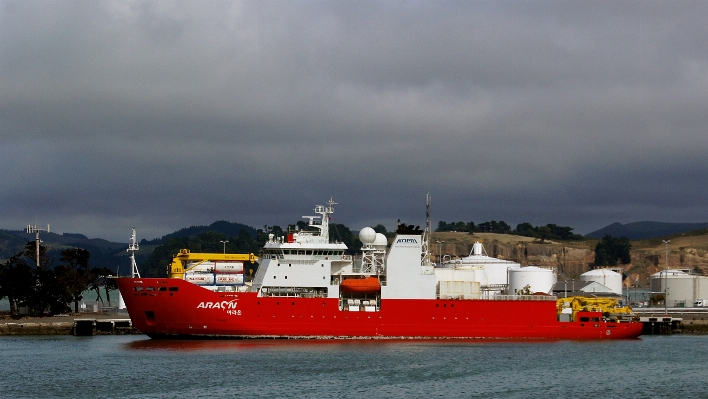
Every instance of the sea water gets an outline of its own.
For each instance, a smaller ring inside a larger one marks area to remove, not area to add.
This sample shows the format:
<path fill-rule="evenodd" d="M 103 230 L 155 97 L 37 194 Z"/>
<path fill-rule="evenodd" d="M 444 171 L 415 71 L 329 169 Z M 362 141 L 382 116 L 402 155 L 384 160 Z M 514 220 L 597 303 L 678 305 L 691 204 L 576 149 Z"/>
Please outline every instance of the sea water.
<path fill-rule="evenodd" d="M 0 398 L 209 398 L 213 397 L 266 398 L 450 398 L 567 398 L 620 397 L 638 398 L 677 397 L 708 398 L 708 336 L 683 335 L 649 336 L 634 340 L 606 341 L 477 341 L 426 340 L 422 341 L 352 340 L 220 340 L 158 341 L 139 335 L 76 337 L 72 336 L 20 337 L 0 337 Z"/>

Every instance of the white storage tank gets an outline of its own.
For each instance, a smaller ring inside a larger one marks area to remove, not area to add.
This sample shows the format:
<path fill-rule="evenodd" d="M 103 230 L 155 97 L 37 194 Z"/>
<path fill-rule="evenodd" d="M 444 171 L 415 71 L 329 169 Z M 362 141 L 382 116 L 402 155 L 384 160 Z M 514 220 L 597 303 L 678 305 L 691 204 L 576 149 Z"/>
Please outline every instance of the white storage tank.
<path fill-rule="evenodd" d="M 675 269 L 667 271 L 663 270 L 653 274 L 650 277 L 650 288 L 652 292 L 664 292 L 664 288 L 666 279 L 667 276 L 670 279 L 676 278 L 680 278 L 688 275 L 689 274 L 681 270 Z"/>
<path fill-rule="evenodd" d="M 581 281 L 592 282 L 596 282 L 609 288 L 614 293 L 621 296 L 622 294 L 622 275 L 614 271 L 607 269 L 595 269 L 581 274 L 580 279 Z"/>
<path fill-rule="evenodd" d="M 670 307 L 692 307 L 698 299 L 703 298 L 708 296 L 708 277 L 689 274 L 686 270 L 668 270 L 668 272 L 662 271 L 656 273 L 650 276 L 650 284 L 652 292 L 659 293 L 663 293 L 667 286 L 667 305 Z"/>
<path fill-rule="evenodd" d="M 529 285 L 532 294 L 540 292 L 550 294 L 556 281 L 556 276 L 553 270 L 532 266 L 528 266 L 515 269 L 509 269 L 509 293 L 513 295 L 518 292 L 523 291 L 525 286 Z"/>

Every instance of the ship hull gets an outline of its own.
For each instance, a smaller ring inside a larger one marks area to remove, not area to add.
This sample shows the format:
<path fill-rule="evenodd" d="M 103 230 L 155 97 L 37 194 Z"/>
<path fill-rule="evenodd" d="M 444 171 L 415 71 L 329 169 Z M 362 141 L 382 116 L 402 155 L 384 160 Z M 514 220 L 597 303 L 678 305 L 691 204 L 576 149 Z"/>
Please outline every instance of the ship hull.
<path fill-rule="evenodd" d="M 214 292 L 180 279 L 154 278 L 118 278 L 117 282 L 134 327 L 152 338 L 196 338 L 219 337 L 248 338 L 408 338 L 517 339 L 608 339 L 637 338 L 641 333 L 642 323 L 584 322 L 558 322 L 556 314 L 556 302 L 552 300 L 528 301 L 480 300 L 396 299 L 381 299 L 379 309 L 375 311 L 358 311 L 340 310 L 338 298 L 260 297 L 254 292 Z"/>

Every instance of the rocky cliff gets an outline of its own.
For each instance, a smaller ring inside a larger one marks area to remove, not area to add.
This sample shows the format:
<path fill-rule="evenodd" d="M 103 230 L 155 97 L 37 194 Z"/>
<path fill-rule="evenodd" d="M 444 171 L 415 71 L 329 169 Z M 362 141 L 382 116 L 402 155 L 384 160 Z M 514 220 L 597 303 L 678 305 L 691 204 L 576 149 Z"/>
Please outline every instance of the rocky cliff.
<path fill-rule="evenodd" d="M 532 238 L 510 235 L 487 233 L 460 233 L 443 232 L 431 234 L 431 251 L 435 260 L 439 261 L 441 253 L 445 257 L 463 257 L 469 254 L 475 241 L 481 241 L 489 256 L 515 261 L 523 265 L 543 266 L 556 268 L 561 278 L 577 279 L 580 275 L 594 267 L 594 248 L 598 240 L 590 240 L 566 242 L 540 241 Z M 644 287 L 648 286 L 649 276 L 665 267 L 665 245 L 661 239 L 632 241 L 631 263 L 621 266 L 629 278 L 625 283 Z M 708 235 L 689 237 L 671 237 L 669 245 L 669 269 L 687 269 L 695 273 L 708 274 Z"/>

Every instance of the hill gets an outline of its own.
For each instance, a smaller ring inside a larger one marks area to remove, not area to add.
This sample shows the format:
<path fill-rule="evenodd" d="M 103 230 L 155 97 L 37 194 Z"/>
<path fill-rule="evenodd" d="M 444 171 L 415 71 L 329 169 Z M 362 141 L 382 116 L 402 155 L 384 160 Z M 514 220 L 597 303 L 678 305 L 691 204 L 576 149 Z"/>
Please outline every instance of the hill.
<path fill-rule="evenodd" d="M 601 238 L 607 235 L 615 237 L 626 237 L 633 240 L 655 238 L 690 232 L 690 231 L 708 228 L 708 223 L 668 223 L 660 222 L 644 221 L 625 224 L 614 223 L 593 232 L 586 234 L 585 237 L 592 238 Z"/>
<path fill-rule="evenodd" d="M 174 237 L 193 237 L 199 234 L 213 231 L 224 234 L 227 236 L 239 236 L 242 230 L 246 231 L 252 238 L 256 237 L 257 230 L 253 227 L 238 223 L 234 223 L 226 221 L 218 221 L 206 226 L 193 226 L 181 229 L 172 233 L 165 235 L 158 239 L 148 240 L 143 239 L 139 244 L 160 245 L 165 243 L 170 239 Z"/>
<path fill-rule="evenodd" d="M 118 243 L 98 238 L 91 238 L 79 233 L 65 233 L 61 234 L 42 232 L 41 236 L 42 244 L 47 247 L 50 259 L 54 259 L 53 265 L 57 264 L 60 252 L 68 248 L 82 248 L 88 250 L 91 254 L 90 263 L 92 267 L 105 267 L 115 272 L 125 272 L 128 268 L 129 262 L 127 248 L 129 243 Z M 155 248 L 176 237 L 194 237 L 205 232 L 215 232 L 223 234 L 227 237 L 238 237 L 243 229 L 251 237 L 256 237 L 256 229 L 242 224 L 223 221 L 217 221 L 208 226 L 193 226 L 181 229 L 157 239 L 148 241 L 143 239 L 140 243 L 140 249 L 136 254 L 136 262 L 140 264 L 148 260 L 149 256 Z M 4 262 L 12 256 L 22 251 L 26 244 L 35 240 L 35 235 L 18 230 L 0 230 L 0 262 Z"/>

